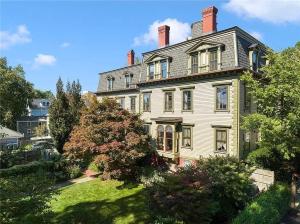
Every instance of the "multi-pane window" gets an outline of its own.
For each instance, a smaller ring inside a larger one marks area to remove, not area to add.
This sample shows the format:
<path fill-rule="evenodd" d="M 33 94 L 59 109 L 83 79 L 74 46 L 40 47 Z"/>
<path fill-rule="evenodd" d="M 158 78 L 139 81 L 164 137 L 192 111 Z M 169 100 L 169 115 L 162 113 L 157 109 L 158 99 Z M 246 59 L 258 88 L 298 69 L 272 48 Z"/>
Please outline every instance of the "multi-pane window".
<path fill-rule="evenodd" d="M 214 48 L 210 50 L 209 53 L 209 67 L 210 71 L 217 70 L 218 66 L 217 55 L 217 50 L 218 49 Z"/>
<path fill-rule="evenodd" d="M 228 147 L 227 140 L 227 130 L 223 129 L 216 129 L 216 151 L 219 152 L 226 152 L 227 150 L 227 145 Z"/>
<path fill-rule="evenodd" d="M 199 73 L 198 72 L 198 52 L 194 53 L 191 55 L 191 74 Z"/>
<path fill-rule="evenodd" d="M 168 125 L 167 127 L 166 125 L 165 145 L 166 143 L 165 148 L 165 150 L 168 151 L 172 151 L 173 147 L 173 129 L 172 127 Z"/>
<path fill-rule="evenodd" d="M 185 110 L 192 110 L 192 90 L 184 90 L 183 93 L 182 109 Z"/>
<path fill-rule="evenodd" d="M 113 90 L 113 78 L 109 78 L 107 81 L 107 90 L 109 91 Z"/>
<path fill-rule="evenodd" d="M 200 54 L 200 72 L 206 71 L 207 69 L 207 56 L 206 51 L 201 51 Z"/>
<path fill-rule="evenodd" d="M 136 97 L 130 97 L 130 108 L 131 112 L 135 112 L 136 110 Z"/>
<path fill-rule="evenodd" d="M 152 134 L 150 132 L 150 126 L 151 128 L 150 124 L 144 124 L 143 127 L 144 128 L 144 132 L 148 135 Z"/>
<path fill-rule="evenodd" d="M 131 74 L 127 74 L 126 76 L 125 74 L 125 88 L 130 88 L 131 87 L 132 79 L 132 75 Z"/>
<path fill-rule="evenodd" d="M 165 92 L 165 111 L 173 111 L 173 92 Z"/>
<path fill-rule="evenodd" d="M 125 97 L 121 97 L 117 100 L 119 100 L 119 104 L 121 108 L 125 109 Z"/>
<path fill-rule="evenodd" d="M 217 87 L 216 88 L 216 110 L 228 110 L 228 86 L 219 86 Z"/>
<path fill-rule="evenodd" d="M 150 112 L 151 108 L 151 93 L 144 93 L 143 96 L 143 111 L 146 112 Z"/>
<path fill-rule="evenodd" d="M 149 70 L 149 80 L 155 79 L 154 78 L 154 74 L 155 68 L 154 63 L 149 64 L 149 68 L 148 66 Z"/>
<path fill-rule="evenodd" d="M 182 146 L 185 147 L 191 147 L 191 127 L 183 127 L 182 130 Z"/>
<path fill-rule="evenodd" d="M 163 78 L 167 78 L 167 60 L 162 60 L 160 61 L 161 69 L 161 77 Z"/>
<path fill-rule="evenodd" d="M 163 150 L 164 148 L 164 129 L 163 125 L 158 125 L 157 130 L 157 149 L 159 150 Z"/>

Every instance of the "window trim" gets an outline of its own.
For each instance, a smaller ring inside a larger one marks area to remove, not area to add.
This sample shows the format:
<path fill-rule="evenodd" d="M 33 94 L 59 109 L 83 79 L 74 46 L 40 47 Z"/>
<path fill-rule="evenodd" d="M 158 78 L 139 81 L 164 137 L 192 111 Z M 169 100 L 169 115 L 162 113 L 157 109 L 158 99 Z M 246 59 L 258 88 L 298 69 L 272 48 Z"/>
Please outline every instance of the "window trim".
<path fill-rule="evenodd" d="M 175 148 L 174 139 L 174 129 L 172 125 L 166 125 L 164 128 L 164 151 L 170 153 L 174 153 L 174 146 Z M 171 128 L 172 140 L 171 138 L 172 142 L 172 146 L 171 150 L 166 150 L 167 140 L 167 128 Z"/>
<path fill-rule="evenodd" d="M 229 152 L 229 128 L 225 128 L 218 127 L 214 128 L 214 153 L 224 154 L 228 154 Z M 219 131 L 225 131 L 226 133 L 226 150 L 224 151 L 218 151 L 217 148 L 217 132 Z"/>
<path fill-rule="evenodd" d="M 158 126 L 157 124 L 156 131 L 156 136 L 157 146 L 157 150 L 161 151 L 165 151 L 165 129 L 164 125 L 160 124 Z M 157 139 L 162 138 L 162 149 L 159 149 L 159 140 Z M 160 137 L 159 132 L 159 127 L 162 127 L 163 132 L 162 130 L 163 135 L 164 136 Z"/>
<path fill-rule="evenodd" d="M 143 112 L 151 112 L 151 92 L 143 92 L 142 95 L 143 98 L 142 99 L 143 104 L 142 105 Z M 145 94 L 149 94 L 149 110 L 145 110 L 145 105 L 144 107 L 145 103 L 144 98 Z"/>
<path fill-rule="evenodd" d="M 136 111 L 136 96 L 130 96 L 130 111 L 135 113 Z M 132 99 L 134 99 L 135 104 L 134 105 L 134 110 L 132 110 Z"/>
<path fill-rule="evenodd" d="M 191 125 L 183 125 L 182 128 L 181 144 L 181 148 L 183 148 L 192 149 L 193 143 L 193 126 Z M 184 141 L 183 130 L 184 128 L 189 129 L 190 129 L 190 139 L 189 137 L 190 141 L 190 146 L 185 146 L 183 145 Z"/>
<path fill-rule="evenodd" d="M 215 87 L 215 95 L 214 93 L 215 97 L 214 106 L 215 112 L 229 112 L 230 110 L 230 91 L 229 84 L 219 84 L 221 85 L 217 85 L 213 86 Z M 223 88 L 221 87 L 226 87 L 227 95 L 227 108 L 225 109 L 219 109 L 217 105 L 217 89 L 219 88 Z"/>
<path fill-rule="evenodd" d="M 181 99 L 181 111 L 184 112 L 193 112 L 193 104 L 194 96 L 193 91 L 194 93 L 193 89 L 189 88 L 182 88 L 184 89 L 180 89 L 182 90 Z M 184 97 L 184 92 L 187 92 L 185 91 L 190 91 L 191 93 L 191 109 L 184 109 L 184 101 L 183 103 Z"/>
<path fill-rule="evenodd" d="M 120 102 L 118 102 L 121 108 L 124 109 L 125 109 L 126 105 L 125 107 L 125 96 L 120 96 L 122 97 L 118 97 L 118 101 Z M 124 100 L 124 105 L 121 105 L 122 100 Z"/>
<path fill-rule="evenodd" d="M 127 73 L 125 75 L 125 88 L 127 89 L 131 88 L 132 82 L 133 74 Z M 127 86 L 127 78 L 129 78 L 128 87 Z"/>
<path fill-rule="evenodd" d="M 112 77 L 108 77 L 107 80 L 107 91 L 113 91 L 114 85 L 114 78 Z M 111 88 L 108 87 L 110 86 L 109 82 L 111 82 Z"/>
<path fill-rule="evenodd" d="M 170 67 L 169 69 L 170 64 L 170 60 L 171 59 L 167 58 L 160 57 L 159 59 L 150 61 L 146 63 L 147 65 L 147 81 L 154 80 L 166 79 L 170 77 L 170 71 L 169 73 Z M 163 78 L 162 75 L 162 66 L 161 66 L 163 61 L 167 62 L 166 63 L 166 78 Z M 153 75 L 153 79 L 150 79 L 150 66 L 153 65 L 154 67 Z"/>
<path fill-rule="evenodd" d="M 174 112 L 174 91 L 164 91 L 164 112 Z M 170 109 L 166 108 L 167 104 L 165 103 L 167 103 L 166 98 L 167 100 L 167 94 L 171 94 L 172 98 L 171 106 L 172 108 Z"/>

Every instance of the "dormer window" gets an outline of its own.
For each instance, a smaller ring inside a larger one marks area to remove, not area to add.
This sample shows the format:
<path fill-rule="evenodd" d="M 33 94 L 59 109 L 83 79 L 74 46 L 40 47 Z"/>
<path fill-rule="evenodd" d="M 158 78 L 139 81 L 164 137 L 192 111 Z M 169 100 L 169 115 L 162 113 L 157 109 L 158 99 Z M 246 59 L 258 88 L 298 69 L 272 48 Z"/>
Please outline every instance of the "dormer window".
<path fill-rule="evenodd" d="M 154 70 L 155 66 L 154 68 L 155 64 L 153 63 L 152 63 L 148 65 L 149 73 L 148 79 L 151 80 L 155 79 L 154 78 L 155 68 Z"/>
<path fill-rule="evenodd" d="M 125 77 L 125 88 L 130 88 L 131 87 L 133 74 L 126 74 Z"/>
<path fill-rule="evenodd" d="M 256 50 L 254 52 L 253 50 L 252 57 L 252 69 L 253 71 L 257 71 L 258 69 L 258 54 Z"/>
<path fill-rule="evenodd" d="M 190 55 L 189 56 L 188 65 L 188 74 L 196 74 L 198 73 L 212 71 L 221 69 L 221 55 L 222 49 L 224 45 L 223 44 L 208 42 L 200 42 L 185 52 Z"/>
<path fill-rule="evenodd" d="M 264 55 L 263 51 L 257 43 L 253 43 L 255 44 L 251 44 L 248 49 L 249 49 L 249 59 L 250 67 L 253 71 L 258 72 L 261 67 L 266 64 L 266 62 L 263 55 Z"/>
<path fill-rule="evenodd" d="M 164 79 L 169 77 L 169 66 L 170 58 L 166 56 L 161 55 L 157 55 L 155 54 L 147 59 L 145 62 L 147 65 L 148 66 L 147 71 L 147 79 L 149 80 L 160 79 Z"/>
<path fill-rule="evenodd" d="M 114 78 L 112 77 L 108 77 L 107 80 L 107 91 L 112 91 L 113 90 L 113 86 Z"/>

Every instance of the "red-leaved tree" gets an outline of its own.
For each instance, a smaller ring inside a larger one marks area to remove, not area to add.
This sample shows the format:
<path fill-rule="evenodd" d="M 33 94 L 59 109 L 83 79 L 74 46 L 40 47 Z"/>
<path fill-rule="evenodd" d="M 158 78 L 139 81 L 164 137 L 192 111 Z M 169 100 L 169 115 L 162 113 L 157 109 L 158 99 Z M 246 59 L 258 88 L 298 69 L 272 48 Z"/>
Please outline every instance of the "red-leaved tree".
<path fill-rule="evenodd" d="M 65 144 L 64 149 L 65 155 L 72 160 L 81 159 L 92 159 L 98 166 L 103 168 L 102 179 L 118 179 L 131 178 L 136 176 L 138 169 L 138 164 L 150 151 L 149 137 L 145 133 L 143 127 L 143 123 L 138 114 L 133 114 L 126 110 L 121 108 L 116 101 L 106 98 L 99 102 L 97 100 L 93 95 L 86 98 L 86 105 L 83 109 L 79 124 L 72 131 L 68 142 Z"/>

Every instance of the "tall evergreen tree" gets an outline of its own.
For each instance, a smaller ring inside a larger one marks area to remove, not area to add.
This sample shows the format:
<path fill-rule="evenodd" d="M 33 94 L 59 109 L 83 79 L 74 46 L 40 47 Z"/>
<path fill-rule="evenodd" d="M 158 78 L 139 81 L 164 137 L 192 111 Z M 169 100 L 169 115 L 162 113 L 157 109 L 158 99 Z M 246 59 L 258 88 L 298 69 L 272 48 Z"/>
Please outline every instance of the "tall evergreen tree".
<path fill-rule="evenodd" d="M 71 133 L 72 127 L 72 117 L 70 113 L 70 108 L 68 99 L 66 93 L 65 93 L 62 81 L 60 77 L 56 85 L 56 96 L 51 105 L 49 109 L 49 124 L 50 132 L 56 146 L 57 150 L 61 153 L 63 152 L 63 148 L 64 144 L 68 138 L 70 131 Z"/>
<path fill-rule="evenodd" d="M 63 153 L 63 148 L 65 143 L 68 139 L 71 132 L 74 126 L 78 124 L 80 116 L 80 111 L 83 104 L 81 97 L 81 86 L 78 80 L 77 82 L 73 81 L 71 85 L 68 81 L 65 92 L 64 87 L 62 80 L 59 78 L 57 85 L 57 91 L 55 99 L 53 100 L 49 110 L 49 126 L 52 138 L 53 138 L 57 149 L 60 153 Z"/>

